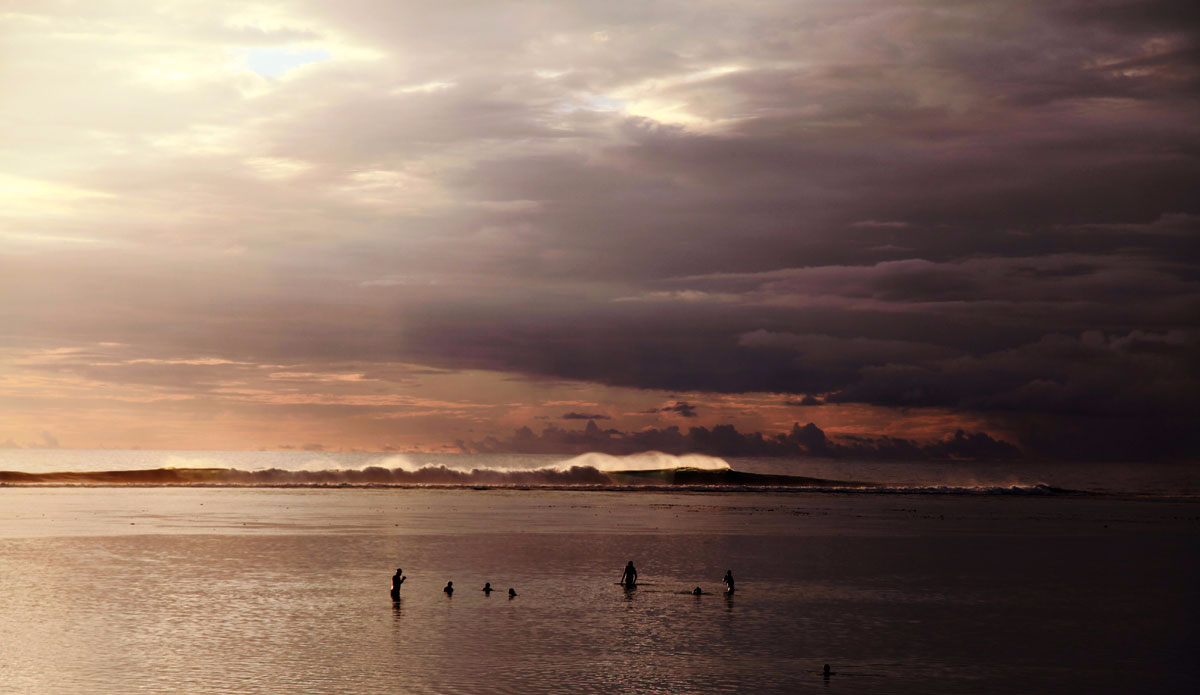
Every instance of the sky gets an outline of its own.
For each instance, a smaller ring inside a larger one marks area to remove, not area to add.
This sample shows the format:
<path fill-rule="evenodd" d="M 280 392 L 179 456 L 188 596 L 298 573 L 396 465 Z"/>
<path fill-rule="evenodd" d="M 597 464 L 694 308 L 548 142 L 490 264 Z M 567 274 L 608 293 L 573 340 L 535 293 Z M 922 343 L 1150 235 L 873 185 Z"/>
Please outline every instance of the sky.
<path fill-rule="evenodd" d="M 1200 457 L 1200 4 L 1154 0 L 916 1 L 426 1 L 165 2 L 6 0 L 0 4 L 0 446 L 84 448 L 410 450 L 504 449 L 531 432 L 545 447 L 593 423 L 609 439 L 725 425 L 770 437 L 811 422 L 833 442 L 909 441 L 924 445 L 979 435 L 1034 457 L 1137 460 Z"/>

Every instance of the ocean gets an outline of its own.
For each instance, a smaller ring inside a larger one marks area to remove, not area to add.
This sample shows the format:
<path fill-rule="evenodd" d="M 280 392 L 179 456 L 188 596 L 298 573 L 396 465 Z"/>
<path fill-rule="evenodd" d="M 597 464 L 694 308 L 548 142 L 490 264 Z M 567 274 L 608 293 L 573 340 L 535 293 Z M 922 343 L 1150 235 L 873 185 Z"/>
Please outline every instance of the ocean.
<path fill-rule="evenodd" d="M 196 452 L 4 450 L 0 460 L 0 693 L 746 693 L 933 693 L 1194 692 L 1199 688 L 1200 472 L 1192 464 L 924 463 L 643 456 L 629 458 L 282 452 Z M 629 560 L 638 566 L 639 586 L 628 591 L 617 582 Z M 407 578 L 396 603 L 387 594 L 397 566 Z M 727 595 L 720 580 L 730 569 L 738 591 Z"/>

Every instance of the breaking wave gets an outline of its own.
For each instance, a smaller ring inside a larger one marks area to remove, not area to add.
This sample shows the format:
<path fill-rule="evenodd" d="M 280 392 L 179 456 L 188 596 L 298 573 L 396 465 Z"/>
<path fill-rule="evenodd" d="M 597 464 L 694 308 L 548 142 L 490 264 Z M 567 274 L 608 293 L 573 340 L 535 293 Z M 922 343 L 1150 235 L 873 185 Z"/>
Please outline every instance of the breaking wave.
<path fill-rule="evenodd" d="M 631 455 L 617 456 L 600 453 L 588 453 L 580 455 L 559 464 L 559 468 L 589 467 L 601 471 L 647 471 L 677 469 L 690 469 L 711 471 L 732 470 L 731 466 L 722 458 L 698 454 L 674 455 L 656 451 L 649 451 Z"/>
<path fill-rule="evenodd" d="M 253 461 L 240 454 L 192 452 L 146 457 L 142 465 L 112 466 L 136 462 L 98 458 L 96 469 L 86 470 L 87 458 L 78 461 L 86 469 L 66 470 L 0 471 L 0 486 L 132 486 L 275 487 L 464 488 L 715 491 L 725 492 L 779 490 L 842 494 L 1051 496 L 1089 494 L 1015 478 L 1004 481 L 970 481 L 949 485 L 933 482 L 866 482 L 736 470 L 723 458 L 696 454 L 674 455 L 651 451 L 625 456 L 589 453 L 570 458 L 549 456 L 448 456 L 413 454 L 370 455 L 354 458 L 323 454 L 274 455 Z"/>
<path fill-rule="evenodd" d="M 309 487 L 530 489 L 659 490 L 720 491 L 724 492 L 780 490 L 844 494 L 945 495 L 997 495 L 1042 496 L 1087 494 L 1037 483 L 996 486 L 911 486 L 784 475 L 759 474 L 734 470 L 722 459 L 703 456 L 672 456 L 655 452 L 631 457 L 589 454 L 539 468 L 461 467 L 450 465 L 420 465 L 403 456 L 390 456 L 353 469 L 302 466 L 292 469 L 269 468 L 254 470 L 206 466 L 121 470 L 34 473 L 0 470 L 0 486 L 86 486 Z M 688 464 L 655 468 L 666 464 Z"/>
<path fill-rule="evenodd" d="M 459 487 L 566 487 L 587 486 L 610 488 L 668 486 L 804 486 L 838 484 L 834 481 L 794 476 L 776 476 L 737 472 L 730 469 L 697 469 L 691 468 L 616 470 L 601 470 L 592 466 L 569 466 L 522 470 L 480 469 L 463 470 L 443 465 L 414 468 L 367 466 L 360 469 L 316 470 L 293 470 L 269 469 L 250 471 L 226 468 L 166 468 L 120 471 L 32 473 L 0 472 L 0 485 L 133 485 L 156 486 L 174 485 L 195 486 L 373 486 L 411 487 L 426 486 Z"/>

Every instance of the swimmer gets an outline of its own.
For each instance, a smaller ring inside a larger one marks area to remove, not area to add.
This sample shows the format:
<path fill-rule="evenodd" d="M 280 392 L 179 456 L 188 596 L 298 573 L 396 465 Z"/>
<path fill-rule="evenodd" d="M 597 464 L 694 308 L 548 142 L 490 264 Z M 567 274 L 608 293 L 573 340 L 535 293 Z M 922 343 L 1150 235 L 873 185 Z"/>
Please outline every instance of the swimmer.
<path fill-rule="evenodd" d="M 518 595 L 514 588 L 510 587 L 508 590 L 508 596 L 510 599 L 517 596 Z"/>
<path fill-rule="evenodd" d="M 831 671 L 829 664 L 825 664 L 823 670 L 823 678 L 827 679 L 835 673 Z"/>
<path fill-rule="evenodd" d="M 698 596 L 703 594 L 702 588 L 698 586 L 693 589 L 692 594 Z"/>
<path fill-rule="evenodd" d="M 727 586 L 726 594 L 727 593 L 733 594 L 734 590 L 734 579 L 731 570 L 728 570 L 722 580 Z"/>
<path fill-rule="evenodd" d="M 400 598 L 400 589 L 402 584 L 406 578 L 402 573 L 402 569 L 398 567 L 392 578 L 392 586 L 390 594 L 393 601 L 398 601 Z"/>
<path fill-rule="evenodd" d="M 482 587 L 482 591 L 486 594 L 484 595 L 490 595 L 490 594 L 493 590 L 493 589 L 490 584 L 490 582 L 487 582 L 483 588 Z"/>
<path fill-rule="evenodd" d="M 637 575 L 637 571 L 631 559 L 625 567 L 620 583 L 628 589 L 633 589 L 636 585 Z"/>
<path fill-rule="evenodd" d="M 449 597 L 453 594 L 454 590 L 453 585 L 452 587 L 453 582 L 449 580 L 446 586 L 443 590 Z"/>

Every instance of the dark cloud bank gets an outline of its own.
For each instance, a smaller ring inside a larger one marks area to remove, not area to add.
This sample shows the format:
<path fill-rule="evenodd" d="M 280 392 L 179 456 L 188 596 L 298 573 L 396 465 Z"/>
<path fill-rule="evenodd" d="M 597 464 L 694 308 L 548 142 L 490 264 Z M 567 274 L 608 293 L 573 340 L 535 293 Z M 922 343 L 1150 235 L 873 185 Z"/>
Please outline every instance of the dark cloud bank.
<path fill-rule="evenodd" d="M 620 136 L 593 158 L 551 155 L 481 164 L 459 182 L 499 199 L 538 199 L 543 207 L 521 218 L 531 231 L 519 266 L 532 277 L 574 280 L 551 289 L 492 293 L 485 301 L 460 296 L 404 306 L 403 350 L 429 362 L 669 391 L 813 393 L 825 402 L 939 408 L 983 414 L 1003 424 L 1028 456 L 1089 460 L 1200 458 L 1200 172 L 1200 47 L 1194 2 L 1108 2 L 824 6 L 821 31 L 803 11 L 760 27 L 754 55 L 778 57 L 778 63 L 680 83 L 674 94 L 681 102 L 739 119 L 722 129 L 701 132 L 632 118 L 613 124 Z M 846 46 L 816 64 L 786 67 L 789 53 L 836 38 Z M 666 438 L 670 449 L 715 450 L 699 433 Z M 767 435 L 730 449 L 775 451 L 788 446 Z M 586 282 L 600 279 L 623 286 L 625 293 L 599 297 Z M 620 434 L 613 441 L 635 442 L 638 434 Z"/>
<path fill-rule="evenodd" d="M 315 70 L 297 86 L 332 94 L 320 107 L 290 109 L 260 139 L 272 152 L 322 163 L 310 180 L 349 171 L 404 167 L 406 159 L 442 151 L 448 164 L 427 167 L 451 205 L 418 213 L 352 214 L 329 204 L 283 258 L 257 224 L 276 217 L 273 206 L 245 225 L 219 224 L 205 231 L 246 248 L 235 268 L 224 254 L 141 261 L 124 250 L 31 255 L 0 281 L 18 301 L 0 305 L 0 323 L 51 344 L 120 339 L 160 356 L 208 354 L 260 361 L 401 361 L 447 369 L 484 369 L 548 380 L 566 379 L 677 393 L 775 393 L 799 402 L 978 412 L 1003 425 L 1026 456 L 1089 460 L 1200 459 L 1200 6 L 1195 2 L 1100 0 L 980 3 L 887 1 L 730 5 L 561 3 L 561 12 L 515 14 L 499 4 L 476 8 L 479 32 L 462 32 L 454 5 L 421 6 L 419 20 L 402 15 L 401 3 L 341 3 L 330 17 L 350 33 L 409 50 L 404 84 L 446 79 L 453 89 L 341 91 L 346 75 Z M 823 455 L 958 458 L 1013 456 L 1012 448 L 981 432 L 927 445 L 899 439 L 816 439 L 809 427 L 778 435 L 700 428 L 626 433 L 595 428 L 596 413 L 569 413 L 590 426 L 465 444 L 481 450 L 688 450 L 730 455 Z M 604 105 L 635 101 L 644 84 L 658 84 L 652 96 L 696 122 L 674 123 Z M 105 185 L 130 179 L 139 195 L 154 172 L 101 172 Z M 678 402 L 662 410 L 690 418 L 696 406 Z M 282 189 L 319 201 L 323 198 L 292 182 Z"/>
<path fill-rule="evenodd" d="M 692 427 L 683 433 L 678 426 L 627 433 L 612 429 L 600 429 L 593 420 L 582 431 L 548 427 L 539 435 L 526 426 L 516 430 L 512 436 L 504 439 L 489 437 L 482 441 L 457 442 L 463 451 L 489 453 L 571 454 L 594 452 L 622 455 L 652 450 L 673 454 L 698 453 L 724 457 L 778 457 L 811 456 L 841 458 L 893 460 L 988 460 L 1021 458 L 1022 452 L 1011 444 L 994 439 L 985 433 L 969 433 L 959 430 L 950 438 L 934 443 L 920 444 L 903 438 L 850 436 L 831 441 L 817 425 L 809 423 L 802 427 L 797 422 L 789 432 L 775 435 L 765 435 L 761 432 L 741 433 L 733 425 L 717 425 L 712 428 Z"/>

